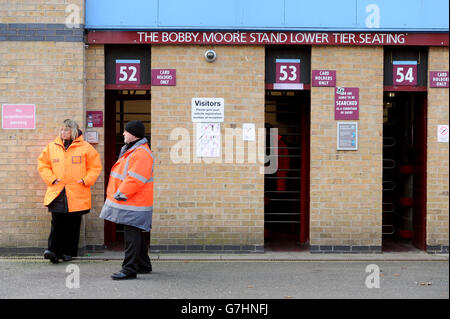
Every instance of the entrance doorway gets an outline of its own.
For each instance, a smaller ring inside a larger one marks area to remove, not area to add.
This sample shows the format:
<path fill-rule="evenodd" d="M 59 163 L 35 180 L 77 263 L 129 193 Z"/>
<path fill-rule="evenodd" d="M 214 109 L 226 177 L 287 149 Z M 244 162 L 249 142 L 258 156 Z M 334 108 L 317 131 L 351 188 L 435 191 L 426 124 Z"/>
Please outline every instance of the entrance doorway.
<path fill-rule="evenodd" d="M 384 92 L 383 150 L 383 223 L 382 231 L 383 251 L 404 251 L 417 249 L 426 250 L 426 150 L 427 128 L 427 102 L 426 92 Z"/>
<path fill-rule="evenodd" d="M 305 245 L 309 239 L 309 167 L 310 111 L 310 91 L 281 91 L 267 90 L 265 98 L 266 148 L 266 154 L 271 154 L 270 149 L 274 145 L 269 140 L 275 138 L 278 142 L 278 166 L 276 172 L 265 175 L 264 202 L 265 200 L 264 221 L 265 250 L 289 251 L 306 249 Z M 271 137 L 269 133 L 274 128 L 278 128 L 278 134 Z"/>
<path fill-rule="evenodd" d="M 105 196 L 110 173 L 112 167 L 117 160 L 121 149 L 124 144 L 123 133 L 126 123 L 133 120 L 138 120 L 142 121 L 145 127 L 145 136 L 149 142 L 151 148 L 151 95 L 149 90 L 107 90 L 105 93 Z M 109 249 L 123 249 L 123 226 L 105 220 L 104 234 L 105 240 L 105 246 Z M 146 231 L 148 244 L 150 240 L 149 232 Z"/>

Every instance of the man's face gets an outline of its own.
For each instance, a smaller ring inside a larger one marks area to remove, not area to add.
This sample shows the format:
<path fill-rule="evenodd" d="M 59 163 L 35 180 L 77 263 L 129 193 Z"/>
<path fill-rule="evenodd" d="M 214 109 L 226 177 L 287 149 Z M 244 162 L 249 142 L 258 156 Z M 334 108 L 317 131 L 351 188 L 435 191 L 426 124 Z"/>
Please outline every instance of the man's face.
<path fill-rule="evenodd" d="M 135 136 L 125 130 L 124 130 L 123 134 L 124 138 L 124 141 L 126 144 L 132 142 L 137 139 Z"/>

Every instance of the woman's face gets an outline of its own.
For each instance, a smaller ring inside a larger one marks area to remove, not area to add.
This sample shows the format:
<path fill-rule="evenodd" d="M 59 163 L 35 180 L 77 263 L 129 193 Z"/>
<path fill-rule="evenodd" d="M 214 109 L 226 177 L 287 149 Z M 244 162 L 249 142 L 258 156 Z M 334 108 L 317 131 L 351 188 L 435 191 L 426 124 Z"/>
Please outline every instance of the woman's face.
<path fill-rule="evenodd" d="M 63 140 L 70 140 L 71 138 L 71 130 L 70 128 L 62 127 L 60 131 L 61 132 L 61 136 Z"/>

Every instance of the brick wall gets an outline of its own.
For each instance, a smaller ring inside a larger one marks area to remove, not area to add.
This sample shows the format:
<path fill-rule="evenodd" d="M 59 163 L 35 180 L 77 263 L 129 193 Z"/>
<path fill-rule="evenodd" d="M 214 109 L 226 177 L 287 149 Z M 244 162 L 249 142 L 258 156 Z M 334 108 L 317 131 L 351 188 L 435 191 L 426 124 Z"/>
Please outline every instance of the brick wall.
<path fill-rule="evenodd" d="M 67 118 L 74 118 L 81 126 L 85 123 L 84 114 L 85 107 L 84 86 L 84 42 L 66 39 L 65 9 L 68 4 L 78 4 L 82 11 L 84 3 L 82 0 L 72 1 L 0 1 L 0 21 L 2 38 L 0 42 L 0 104 L 36 104 L 36 130 L 0 130 L 0 246 L 3 250 L 28 249 L 47 247 L 47 241 L 50 228 L 50 215 L 42 204 L 46 188 L 37 171 L 37 158 L 45 146 L 57 136 L 62 121 Z M 39 31 L 53 33 L 56 37 L 57 28 L 63 36 L 58 42 L 43 38 Z M 85 244 L 85 232 L 81 231 L 80 246 Z M 4 41 L 11 36 L 19 36 L 18 41 Z M 83 222 L 82 229 L 87 226 Z"/>
<path fill-rule="evenodd" d="M 72 118 L 81 123 L 85 122 L 82 116 L 84 107 L 83 84 L 83 63 L 84 47 L 82 43 L 28 42 L 0 42 L 0 103 L 11 104 L 36 104 L 36 130 L 0 130 L 0 217 L 2 221 L 0 225 L 2 246 L 21 247 L 25 246 L 38 247 L 45 247 L 50 225 L 49 216 L 42 204 L 46 187 L 37 172 L 37 158 L 45 146 L 57 136 L 60 125 L 65 118 Z"/>
<path fill-rule="evenodd" d="M 243 163 L 225 161 L 227 151 L 224 137 L 227 129 L 241 128 L 243 123 L 255 123 L 257 128 L 264 128 L 264 46 L 214 46 L 219 58 L 213 63 L 207 63 L 202 56 L 209 46 L 156 46 L 152 49 L 152 68 L 173 68 L 177 70 L 177 85 L 173 87 L 152 87 L 152 148 L 155 154 L 155 205 L 151 248 L 178 251 L 261 251 L 264 244 L 264 175 L 260 174 L 261 162 L 249 163 L 247 146 L 237 151 L 245 154 Z M 91 44 L 86 50 L 82 41 L 83 29 L 73 30 L 66 26 L 68 5 L 75 4 L 80 10 L 80 24 L 84 23 L 84 0 L 11 1 L 0 0 L 0 104 L 28 103 L 36 105 L 36 130 L 0 130 L 0 253 L 8 249 L 46 248 L 51 216 L 42 204 L 46 187 L 37 173 L 36 160 L 45 145 L 56 137 L 62 119 L 73 118 L 85 128 L 85 110 L 104 110 L 104 46 Z M 336 122 L 334 118 L 334 88 L 311 88 L 311 149 L 310 242 L 312 251 L 342 252 L 381 251 L 382 188 L 383 47 L 312 47 L 311 69 L 336 69 L 338 87 L 360 87 L 359 147 L 358 151 L 336 151 Z M 436 142 L 436 128 L 438 124 L 448 124 L 449 108 L 448 89 L 428 89 L 427 251 L 448 251 L 448 178 L 448 144 Z M 225 122 L 221 123 L 222 157 L 215 163 L 195 158 L 194 131 L 191 116 L 191 101 L 192 97 L 222 97 L 225 101 Z M 93 189 L 93 211 L 83 219 L 80 247 L 103 245 L 103 220 L 98 218 L 104 199 L 104 177 L 103 172 Z M 189 133 L 189 163 L 175 163 L 170 156 L 171 149 L 180 141 L 169 138 L 177 127 Z M 429 70 L 449 70 L 448 48 L 429 48 Z M 95 147 L 104 158 L 104 129 L 98 128 L 100 143 Z"/>
<path fill-rule="evenodd" d="M 311 87 L 311 164 L 310 217 L 310 237 L 311 251 L 381 251 L 382 195 L 382 160 L 383 82 L 383 47 L 313 47 L 311 55 L 311 69 L 331 69 L 337 71 L 337 87 L 359 87 L 358 151 L 336 151 L 336 122 L 334 119 L 334 88 Z"/>
<path fill-rule="evenodd" d="M 155 174 L 155 206 L 153 218 L 152 243 L 153 248 L 185 250 L 257 250 L 263 247 L 264 213 L 263 193 L 264 189 L 264 175 L 259 174 L 260 164 L 256 163 L 225 163 L 225 146 L 224 140 L 225 128 L 241 128 L 243 122 L 255 123 L 257 128 L 264 128 L 264 47 L 254 46 L 215 46 L 218 58 L 214 63 L 207 63 L 202 55 L 209 47 L 201 46 L 152 46 L 152 68 L 174 68 L 177 72 L 176 87 L 152 87 L 152 148 L 156 155 Z M 222 142 L 222 163 L 208 164 L 202 162 L 194 164 L 193 127 L 191 119 L 191 100 L 195 97 L 222 97 L 225 102 L 225 121 L 221 124 Z M 174 128 L 185 128 L 190 134 L 190 163 L 174 163 L 170 157 L 170 149 L 179 141 L 168 139 Z"/>
<path fill-rule="evenodd" d="M 428 251 L 435 251 L 446 250 L 448 253 L 449 237 L 449 143 L 437 143 L 437 125 L 449 124 L 449 88 L 428 88 L 428 130 L 427 153 L 427 241 Z M 428 65 L 430 71 L 449 71 L 449 54 L 448 47 L 438 48 L 430 47 Z"/>
<path fill-rule="evenodd" d="M 85 50 L 86 54 L 85 59 L 85 74 L 86 76 L 85 87 L 86 111 L 92 111 L 105 111 L 105 73 L 104 66 L 105 62 L 103 45 L 91 45 Z M 104 220 L 98 217 L 101 211 L 104 201 L 104 167 L 97 181 L 92 189 L 92 209 L 90 214 L 86 215 L 86 227 L 85 231 L 86 241 L 85 245 L 89 247 L 102 246 L 104 243 Z M 92 128 L 88 129 L 98 131 L 99 143 L 95 145 L 96 150 L 100 153 L 102 160 L 102 165 L 104 166 L 104 127 L 102 128 Z"/>
<path fill-rule="evenodd" d="M 0 23 L 20 23 L 43 24 L 65 24 L 68 20 L 71 20 L 71 14 L 76 14 L 79 12 L 80 23 L 84 25 L 84 0 L 4 0 L 0 0 Z M 66 14 L 66 7 L 68 12 Z"/>

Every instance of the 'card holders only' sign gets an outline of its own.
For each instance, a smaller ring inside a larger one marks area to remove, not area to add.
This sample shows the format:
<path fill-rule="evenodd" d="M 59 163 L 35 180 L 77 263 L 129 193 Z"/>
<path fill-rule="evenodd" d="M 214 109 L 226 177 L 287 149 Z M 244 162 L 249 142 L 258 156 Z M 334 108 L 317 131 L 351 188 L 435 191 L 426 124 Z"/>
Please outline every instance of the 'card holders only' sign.
<path fill-rule="evenodd" d="M 152 86 L 176 86 L 176 69 L 152 69 L 151 71 L 151 75 L 152 77 L 151 82 Z"/>
<path fill-rule="evenodd" d="M 313 87 L 335 87 L 336 85 L 336 70 L 312 70 L 312 77 L 311 81 Z"/>
<path fill-rule="evenodd" d="M 449 88 L 449 71 L 430 71 L 429 74 L 430 88 Z"/>

